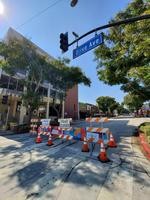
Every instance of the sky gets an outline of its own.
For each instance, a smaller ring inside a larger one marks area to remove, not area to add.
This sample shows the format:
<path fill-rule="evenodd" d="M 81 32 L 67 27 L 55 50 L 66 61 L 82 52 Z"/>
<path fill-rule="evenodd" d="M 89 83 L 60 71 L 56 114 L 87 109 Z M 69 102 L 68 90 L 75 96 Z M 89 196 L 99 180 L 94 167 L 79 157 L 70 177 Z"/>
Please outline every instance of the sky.
<path fill-rule="evenodd" d="M 100 96 L 110 96 L 115 98 L 117 102 L 122 102 L 123 98 L 126 94 L 120 90 L 120 86 L 109 86 L 98 80 L 96 68 L 97 64 L 94 60 L 94 54 L 92 50 L 77 58 L 73 60 L 72 57 L 72 52 L 76 45 L 72 45 L 66 53 L 62 54 L 60 48 L 60 41 L 59 37 L 60 33 L 68 32 L 69 36 L 69 44 L 76 38 L 72 35 L 72 31 L 76 32 L 80 36 L 93 29 L 106 24 L 120 11 L 125 9 L 132 0 L 78 0 L 78 4 L 73 8 L 69 5 L 71 0 L 6 0 L 0 0 L 4 5 L 4 14 L 0 16 L 0 39 L 2 39 L 6 33 L 9 27 L 13 28 L 29 39 L 48 53 L 52 56 L 56 58 L 61 57 L 66 57 L 70 59 L 72 66 L 79 66 L 86 75 L 86 76 L 90 78 L 92 82 L 91 87 L 88 87 L 83 85 L 79 85 L 79 101 L 86 103 L 96 104 L 96 99 Z M 79 46 L 85 42 L 91 38 L 94 37 L 94 33 L 79 41 Z M 42 13 L 40 12 L 46 10 Z M 33 18 L 33 16 L 37 16 Z"/>

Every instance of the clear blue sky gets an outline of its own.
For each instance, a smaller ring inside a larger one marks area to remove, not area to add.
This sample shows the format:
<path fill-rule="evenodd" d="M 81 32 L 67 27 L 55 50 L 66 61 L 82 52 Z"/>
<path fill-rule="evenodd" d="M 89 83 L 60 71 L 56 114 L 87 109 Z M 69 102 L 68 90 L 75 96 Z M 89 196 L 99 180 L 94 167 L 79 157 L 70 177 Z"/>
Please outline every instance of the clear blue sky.
<path fill-rule="evenodd" d="M 74 31 L 80 35 L 84 34 L 92 29 L 102 25 L 107 24 L 110 19 L 114 17 L 117 12 L 124 9 L 131 0 L 80 0 L 75 8 L 70 7 L 70 0 L 5 0 L 1 0 L 5 7 L 5 12 L 4 16 L 0 16 L 0 38 L 3 38 L 9 26 L 13 27 L 15 29 L 26 37 L 32 40 L 36 44 L 42 48 L 55 58 L 64 56 L 71 59 L 71 64 L 75 66 L 80 66 L 87 76 L 91 79 L 92 83 L 91 87 L 89 88 L 82 85 L 79 86 L 79 101 L 91 103 L 95 104 L 96 98 L 100 96 L 110 96 L 114 97 L 117 101 L 121 102 L 125 94 L 121 91 L 119 86 L 109 86 L 104 84 L 98 80 L 97 76 L 96 67 L 96 62 L 94 61 L 94 57 L 93 50 L 79 57 L 72 61 L 72 51 L 75 46 L 70 47 L 68 52 L 62 55 L 59 47 L 59 33 L 69 31 L 69 42 L 75 40 L 71 32 Z M 18 27 L 40 11 L 55 3 L 57 4 L 53 6 L 41 15 L 17 29 L 16 28 Z M 79 42 L 79 45 L 90 38 L 94 36 L 93 34 Z"/>

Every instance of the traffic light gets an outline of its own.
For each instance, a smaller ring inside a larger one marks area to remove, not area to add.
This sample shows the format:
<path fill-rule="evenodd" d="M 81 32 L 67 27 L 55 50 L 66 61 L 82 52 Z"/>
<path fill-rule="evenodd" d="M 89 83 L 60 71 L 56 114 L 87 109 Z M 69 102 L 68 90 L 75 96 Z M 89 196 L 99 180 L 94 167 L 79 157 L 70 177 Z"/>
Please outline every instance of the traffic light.
<path fill-rule="evenodd" d="M 72 0 L 70 4 L 72 8 L 73 7 L 78 3 L 78 0 Z"/>
<path fill-rule="evenodd" d="M 62 32 L 60 35 L 60 49 L 64 52 L 66 52 L 68 49 L 68 32 L 64 34 Z"/>
<path fill-rule="evenodd" d="M 7 104 L 8 100 L 8 95 L 4 95 L 2 98 L 2 104 Z"/>

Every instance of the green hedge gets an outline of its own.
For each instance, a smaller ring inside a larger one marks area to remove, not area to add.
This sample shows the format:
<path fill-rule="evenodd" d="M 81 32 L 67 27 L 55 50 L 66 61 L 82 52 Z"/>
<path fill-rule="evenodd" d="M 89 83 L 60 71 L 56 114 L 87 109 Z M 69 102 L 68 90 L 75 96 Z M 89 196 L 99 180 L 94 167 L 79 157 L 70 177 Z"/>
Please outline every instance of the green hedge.
<path fill-rule="evenodd" d="M 150 122 L 146 122 L 142 124 L 139 126 L 139 129 L 146 134 L 149 144 L 150 142 Z"/>

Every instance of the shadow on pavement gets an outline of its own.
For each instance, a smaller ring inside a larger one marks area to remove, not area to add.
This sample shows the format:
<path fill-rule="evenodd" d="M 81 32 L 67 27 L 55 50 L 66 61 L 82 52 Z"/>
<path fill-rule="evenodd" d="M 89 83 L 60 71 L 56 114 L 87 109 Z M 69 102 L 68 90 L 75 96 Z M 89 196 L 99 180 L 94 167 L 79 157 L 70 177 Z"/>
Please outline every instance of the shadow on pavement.
<path fill-rule="evenodd" d="M 112 162 L 107 164 L 103 164 L 98 161 L 88 159 L 82 156 L 78 155 L 78 153 L 72 149 L 70 151 L 69 147 L 65 147 L 59 150 L 53 154 L 47 154 L 44 159 L 40 159 L 34 160 L 30 159 L 29 162 L 22 165 L 21 169 L 16 169 L 11 175 L 9 175 L 10 180 L 17 178 L 18 186 L 19 187 L 26 191 L 26 199 L 30 199 L 46 197 L 51 199 L 55 199 L 53 191 L 57 197 L 62 191 L 64 184 L 69 183 L 73 184 L 73 188 L 84 188 L 85 186 L 90 190 L 94 185 L 98 187 L 101 185 L 111 190 L 113 187 L 109 188 L 108 184 L 104 184 L 109 175 L 112 171 L 116 169 L 115 174 L 117 177 L 122 176 L 117 172 L 120 170 L 127 173 L 129 177 L 133 175 L 134 171 L 138 172 L 134 178 L 134 182 L 141 183 L 146 186 L 149 186 L 149 182 L 148 179 L 144 179 L 141 173 L 145 173 L 142 169 L 138 167 L 137 163 L 133 163 L 133 157 L 138 155 L 131 153 L 131 142 L 127 139 L 132 136 L 133 130 L 137 127 L 128 125 L 129 120 L 121 120 L 113 121 L 103 124 L 104 127 L 110 128 L 116 140 L 119 145 L 116 149 L 113 149 L 111 153 L 123 155 L 125 156 L 121 158 L 121 162 L 112 167 Z M 24 139 L 20 136 L 19 137 L 15 136 L 5 136 L 6 138 L 20 142 L 22 144 L 21 148 L 13 146 L 3 147 L 2 150 L 3 155 L 6 156 L 11 152 L 14 151 L 18 152 L 19 150 L 24 148 L 28 145 L 34 145 L 34 136 L 25 135 Z M 40 156 L 42 154 L 42 146 L 41 151 L 37 150 Z M 85 127 L 82 121 L 80 125 Z M 97 123 L 92 125 L 98 127 Z M 85 124 L 88 126 L 90 124 Z"/>

